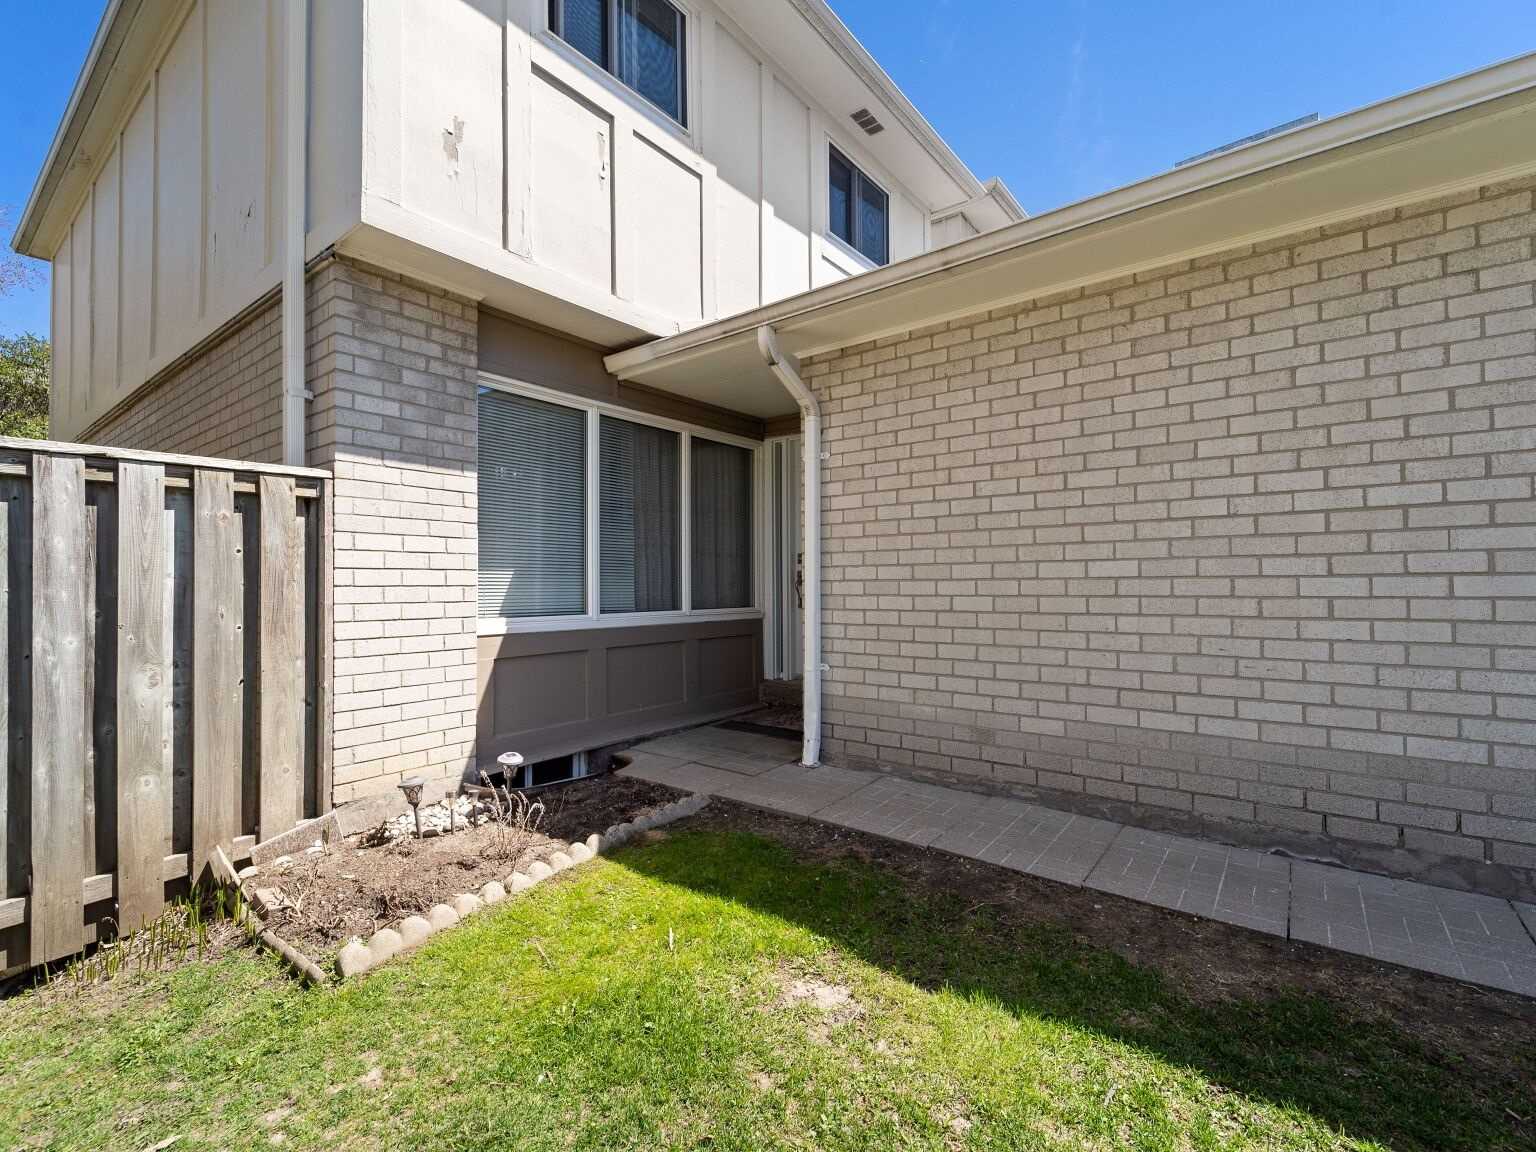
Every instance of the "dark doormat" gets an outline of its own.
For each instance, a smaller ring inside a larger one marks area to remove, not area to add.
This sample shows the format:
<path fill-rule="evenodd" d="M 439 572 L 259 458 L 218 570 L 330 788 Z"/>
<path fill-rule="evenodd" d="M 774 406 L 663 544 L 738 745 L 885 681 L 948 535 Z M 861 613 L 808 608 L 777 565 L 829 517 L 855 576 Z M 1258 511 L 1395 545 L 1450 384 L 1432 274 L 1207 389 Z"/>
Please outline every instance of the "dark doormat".
<path fill-rule="evenodd" d="M 802 729 L 794 729 L 762 724 L 758 724 L 745 721 L 724 721 L 715 726 L 729 730 L 788 739 L 799 739 L 803 734 Z"/>

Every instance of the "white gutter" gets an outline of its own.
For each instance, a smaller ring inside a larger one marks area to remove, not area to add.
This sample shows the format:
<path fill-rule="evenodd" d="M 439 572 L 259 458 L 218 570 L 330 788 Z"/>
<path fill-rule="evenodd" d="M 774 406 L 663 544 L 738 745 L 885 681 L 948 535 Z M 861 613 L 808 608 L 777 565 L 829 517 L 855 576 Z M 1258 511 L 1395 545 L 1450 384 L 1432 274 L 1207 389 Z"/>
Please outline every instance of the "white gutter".
<path fill-rule="evenodd" d="M 281 327 L 282 349 L 282 438 L 284 463 L 299 467 L 306 463 L 306 401 L 313 398 L 306 385 L 306 270 L 308 151 L 308 0 L 288 0 L 285 51 L 285 122 L 284 262 Z"/>
<path fill-rule="evenodd" d="M 818 402 L 799 374 L 796 360 L 782 352 L 773 326 L 765 324 L 757 329 L 758 348 L 771 371 L 798 404 L 802 415 L 803 478 L 802 539 L 806 596 L 802 613 L 803 635 L 803 736 L 802 763 L 809 768 L 819 764 L 821 739 L 822 664 L 821 494 L 821 417 Z"/>

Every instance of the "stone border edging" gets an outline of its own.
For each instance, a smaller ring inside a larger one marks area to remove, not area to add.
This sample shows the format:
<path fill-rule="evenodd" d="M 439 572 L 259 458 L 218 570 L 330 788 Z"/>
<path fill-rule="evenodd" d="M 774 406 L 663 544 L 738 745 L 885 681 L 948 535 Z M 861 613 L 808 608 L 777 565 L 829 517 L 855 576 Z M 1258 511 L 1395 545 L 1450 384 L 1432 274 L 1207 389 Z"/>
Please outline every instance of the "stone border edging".
<path fill-rule="evenodd" d="M 432 907 L 425 916 L 409 916 L 396 925 L 378 930 L 366 943 L 355 937 L 340 950 L 336 960 L 337 975 L 343 981 L 357 977 L 423 944 L 427 939 L 488 907 L 525 893 L 551 877 L 618 849 L 640 834 L 699 813 L 709 802 L 710 796 L 696 792 L 672 802 L 633 821 L 622 822 L 552 854 L 547 861 L 535 861 L 525 872 L 513 871 L 503 882 L 489 881 L 475 894 L 463 893 Z"/>

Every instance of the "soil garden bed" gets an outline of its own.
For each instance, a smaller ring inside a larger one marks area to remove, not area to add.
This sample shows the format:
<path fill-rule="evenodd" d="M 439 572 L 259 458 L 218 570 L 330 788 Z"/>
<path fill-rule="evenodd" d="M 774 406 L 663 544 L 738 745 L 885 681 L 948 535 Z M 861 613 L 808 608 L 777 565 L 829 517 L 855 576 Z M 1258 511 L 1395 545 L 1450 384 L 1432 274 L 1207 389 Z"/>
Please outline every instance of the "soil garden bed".
<path fill-rule="evenodd" d="M 251 883 L 258 889 L 277 891 L 282 901 L 269 919 L 270 928 L 324 967 L 352 936 L 367 940 L 375 931 L 483 886 L 568 848 L 571 843 L 622 821 L 632 821 L 686 794 L 675 789 L 622 776 L 601 775 L 525 794 L 533 813 L 527 821 L 490 819 L 473 826 L 461 819 L 455 832 L 424 839 L 409 837 L 385 840 L 373 829 L 322 850 L 283 857 L 259 869 Z"/>

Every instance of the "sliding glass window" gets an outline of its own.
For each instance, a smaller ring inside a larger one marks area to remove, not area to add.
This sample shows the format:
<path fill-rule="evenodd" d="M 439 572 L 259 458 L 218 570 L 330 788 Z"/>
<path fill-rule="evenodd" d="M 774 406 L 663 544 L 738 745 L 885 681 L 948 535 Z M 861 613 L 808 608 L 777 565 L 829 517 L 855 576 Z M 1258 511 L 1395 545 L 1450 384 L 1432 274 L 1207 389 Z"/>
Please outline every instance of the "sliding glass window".
<path fill-rule="evenodd" d="M 479 491 L 478 514 L 479 560 L 479 613 L 481 617 L 516 618 L 579 615 L 586 611 L 586 418 L 578 410 L 482 387 L 479 402 Z"/>
<path fill-rule="evenodd" d="M 752 561 L 753 453 L 733 445 L 695 438 L 691 444 L 692 472 L 692 607 L 701 610 L 744 608 L 753 604 Z"/>
<path fill-rule="evenodd" d="M 599 486 L 599 536 L 601 612 L 606 613 L 640 613 L 681 609 L 681 509 L 680 504 L 681 436 L 673 431 L 606 416 L 600 417 Z"/>
<path fill-rule="evenodd" d="M 682 125 L 686 125 L 686 16 L 667 0 L 549 0 L 549 30 Z"/>
<path fill-rule="evenodd" d="M 606 619 L 646 617 L 686 619 L 691 613 L 752 610 L 755 604 L 754 554 L 755 450 L 664 420 L 628 419 L 596 404 L 541 398 L 489 385 L 481 389 L 479 435 L 479 616 L 486 621 L 508 621 L 522 631 L 537 630 L 546 618 L 550 627 L 596 626 Z"/>

